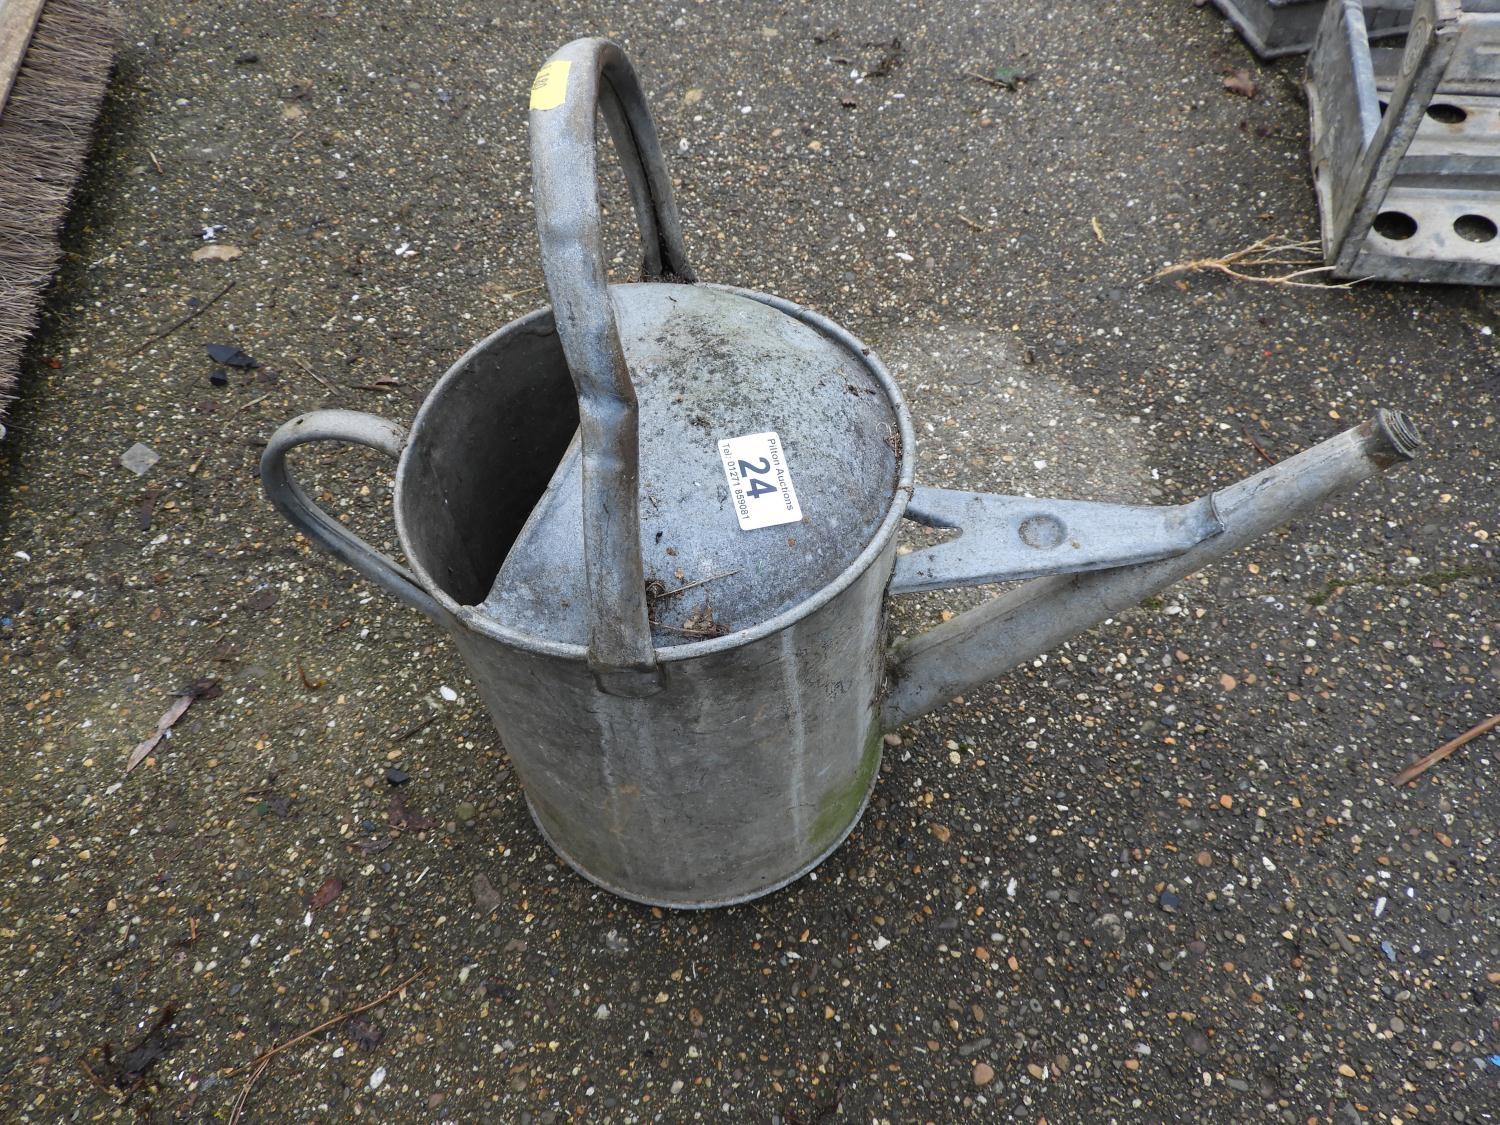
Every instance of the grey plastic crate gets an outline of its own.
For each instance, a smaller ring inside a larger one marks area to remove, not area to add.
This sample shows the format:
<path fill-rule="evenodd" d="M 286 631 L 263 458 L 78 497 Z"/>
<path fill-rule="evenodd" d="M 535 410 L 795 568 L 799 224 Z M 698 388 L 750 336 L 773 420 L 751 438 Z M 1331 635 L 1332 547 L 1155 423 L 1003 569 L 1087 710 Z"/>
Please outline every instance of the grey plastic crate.
<path fill-rule="evenodd" d="M 1308 64 L 1306 83 L 1310 103 L 1312 163 L 1320 210 L 1324 255 L 1335 277 L 1479 284 L 1500 284 L 1500 74 L 1500 0 L 1418 0 L 1404 49 L 1371 47 L 1359 0 L 1331 0 Z"/>
<path fill-rule="evenodd" d="M 1265 59 L 1306 52 L 1311 50 L 1327 0 L 1215 0 L 1216 5 L 1237 29 L 1258 56 Z M 1401 34 L 1405 31 L 1414 0 L 1364 0 L 1368 32 L 1373 37 Z"/>

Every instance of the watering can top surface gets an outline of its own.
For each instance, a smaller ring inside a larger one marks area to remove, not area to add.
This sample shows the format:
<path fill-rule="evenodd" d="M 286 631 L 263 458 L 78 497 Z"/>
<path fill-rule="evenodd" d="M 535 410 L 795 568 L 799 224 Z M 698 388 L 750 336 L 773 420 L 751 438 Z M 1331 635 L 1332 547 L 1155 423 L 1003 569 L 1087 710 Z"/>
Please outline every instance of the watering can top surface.
<path fill-rule="evenodd" d="M 503 627 L 554 644 L 589 645 L 591 661 L 609 667 L 645 667 L 654 652 L 743 632 L 806 606 L 887 539 L 910 491 L 913 434 L 894 382 L 870 350 L 836 324 L 790 302 L 750 291 L 699 283 L 688 266 L 655 131 L 627 59 L 612 43 L 582 39 L 560 50 L 539 74 L 531 109 L 533 193 L 556 331 L 580 400 L 580 429 L 510 550 L 478 614 Z M 594 135 L 596 106 L 603 110 L 631 188 L 644 249 L 643 283 L 608 284 L 600 236 Z"/>
<path fill-rule="evenodd" d="M 876 360 L 845 335 L 831 336 L 818 324 L 752 295 L 699 284 L 646 283 L 611 287 L 610 296 L 639 408 L 638 540 L 654 645 L 666 648 L 748 629 L 792 609 L 837 579 L 878 535 L 901 481 L 905 437 L 892 386 Z M 589 634 L 581 449 L 576 439 L 513 546 L 483 607 L 486 614 L 509 627 L 564 643 L 586 644 Z"/>

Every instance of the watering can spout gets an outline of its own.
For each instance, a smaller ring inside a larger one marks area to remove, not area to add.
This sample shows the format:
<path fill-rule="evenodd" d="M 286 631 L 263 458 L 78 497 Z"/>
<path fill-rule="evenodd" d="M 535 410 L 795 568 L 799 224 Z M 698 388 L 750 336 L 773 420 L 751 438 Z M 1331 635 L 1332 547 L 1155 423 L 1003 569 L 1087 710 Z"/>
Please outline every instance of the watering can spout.
<path fill-rule="evenodd" d="M 1411 422 L 1402 414 L 1381 409 L 1368 421 L 1197 502 L 1212 511 L 1217 527 L 1178 553 L 1152 561 L 1034 579 L 895 648 L 890 659 L 888 689 L 880 720 L 888 731 L 932 711 L 968 689 L 994 679 L 1143 600 L 1263 534 L 1298 517 L 1374 475 L 1411 459 L 1422 442 Z"/>

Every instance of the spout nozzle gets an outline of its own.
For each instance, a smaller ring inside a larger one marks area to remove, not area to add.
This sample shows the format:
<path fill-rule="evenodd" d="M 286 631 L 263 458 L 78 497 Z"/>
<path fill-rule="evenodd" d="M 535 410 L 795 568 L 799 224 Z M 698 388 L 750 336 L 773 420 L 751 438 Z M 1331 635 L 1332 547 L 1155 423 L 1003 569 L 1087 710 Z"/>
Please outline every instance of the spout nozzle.
<path fill-rule="evenodd" d="M 1423 443 L 1420 433 L 1413 421 L 1405 413 L 1381 408 L 1365 426 L 1367 440 L 1366 447 L 1368 454 L 1382 468 L 1412 460 Z"/>

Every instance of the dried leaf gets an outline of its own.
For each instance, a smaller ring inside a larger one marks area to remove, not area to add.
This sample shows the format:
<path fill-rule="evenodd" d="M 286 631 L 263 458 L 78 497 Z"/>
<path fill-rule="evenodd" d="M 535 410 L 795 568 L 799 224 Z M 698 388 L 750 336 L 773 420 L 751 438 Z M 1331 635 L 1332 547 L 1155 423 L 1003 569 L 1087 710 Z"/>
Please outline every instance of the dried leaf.
<path fill-rule="evenodd" d="M 377 1046 L 383 1041 L 385 1034 L 383 1029 L 372 1021 L 356 1016 L 349 1019 L 346 1026 L 350 1039 L 358 1046 L 365 1049 L 371 1049 Z"/>
<path fill-rule="evenodd" d="M 336 876 L 330 876 L 310 895 L 307 901 L 307 907 L 309 911 L 317 911 L 329 905 L 338 898 L 344 889 L 345 885 L 341 879 Z"/>
<path fill-rule="evenodd" d="M 245 600 L 244 607 L 253 611 L 265 611 L 275 605 L 279 598 L 279 593 L 274 587 L 266 586 L 250 594 Z"/>
<path fill-rule="evenodd" d="M 124 772 L 128 775 L 152 752 L 165 736 L 167 731 L 176 723 L 194 702 L 200 699 L 210 700 L 222 694 L 222 688 L 216 679 L 205 678 L 194 682 L 179 691 L 171 705 L 158 721 L 156 730 L 133 749 L 127 761 Z"/>
<path fill-rule="evenodd" d="M 217 698 L 223 694 L 222 686 L 217 678 L 205 677 L 192 682 L 178 690 L 175 694 L 179 696 L 186 696 L 195 701 L 210 701 Z"/>
<path fill-rule="evenodd" d="M 124 773 L 129 774 L 151 753 L 163 738 L 167 730 L 176 723 L 191 705 L 193 701 L 191 697 L 177 698 L 159 720 L 155 731 L 135 747 L 128 758 Z"/>
<path fill-rule="evenodd" d="M 87 1057 L 80 1059 L 81 1067 L 94 1083 L 102 1088 L 111 1087 L 128 1095 L 141 1086 L 149 1070 L 177 1043 L 166 1034 L 176 1014 L 175 1005 L 168 1004 L 161 1011 L 152 1025 L 138 1042 L 117 1058 L 113 1056 L 109 1043 L 101 1046 L 103 1061 L 99 1071 L 90 1066 Z"/>
<path fill-rule="evenodd" d="M 137 1045 L 124 1053 L 119 1060 L 118 1085 L 123 1078 L 128 1083 L 139 1081 L 153 1065 L 163 1057 L 173 1044 L 165 1033 L 175 1017 L 175 1006 L 167 1005 Z"/>
<path fill-rule="evenodd" d="M 273 794 L 268 796 L 265 803 L 268 811 L 282 819 L 289 819 L 291 799 L 287 795 L 281 794 Z"/>
<path fill-rule="evenodd" d="M 1258 90 L 1258 86 L 1248 70 L 1240 67 L 1223 78 L 1223 88 L 1229 93 L 1250 99 L 1255 97 Z"/>
<path fill-rule="evenodd" d="M 876 64 L 863 74 L 865 78 L 885 78 L 902 65 L 904 58 L 902 42 L 899 37 L 893 37 L 890 41 L 864 44 L 866 48 L 878 48 L 881 52 Z"/>
<path fill-rule="evenodd" d="M 501 905 L 502 897 L 486 875 L 482 873 L 474 877 L 472 885 L 472 892 L 476 907 L 484 914 L 491 914 Z"/>
<path fill-rule="evenodd" d="M 243 252 L 239 247 L 225 243 L 217 243 L 206 246 L 194 251 L 190 257 L 194 262 L 213 261 L 231 261 L 240 257 Z"/>
<path fill-rule="evenodd" d="M 391 798 L 387 814 L 390 825 L 399 830 L 421 831 L 437 826 L 437 821 L 409 812 L 401 795 L 398 791 Z"/>

